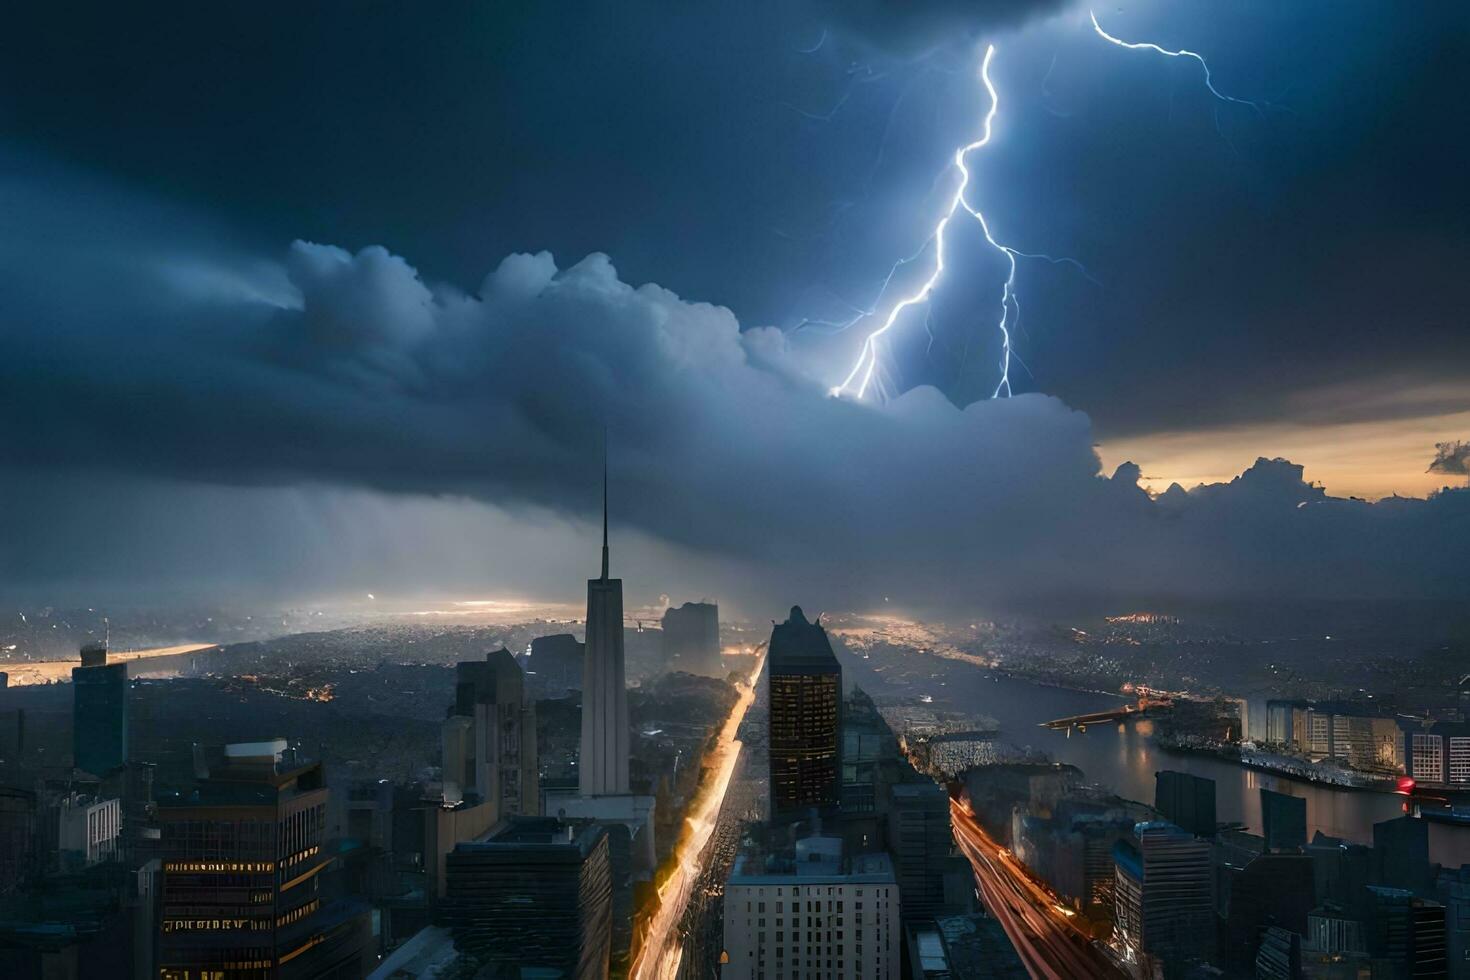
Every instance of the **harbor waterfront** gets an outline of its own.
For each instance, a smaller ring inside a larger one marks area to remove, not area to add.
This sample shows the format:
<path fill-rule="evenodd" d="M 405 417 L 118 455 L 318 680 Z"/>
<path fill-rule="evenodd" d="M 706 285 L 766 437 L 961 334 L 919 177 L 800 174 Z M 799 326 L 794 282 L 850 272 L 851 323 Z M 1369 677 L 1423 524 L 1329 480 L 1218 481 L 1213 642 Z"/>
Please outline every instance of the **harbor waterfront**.
<path fill-rule="evenodd" d="M 933 708 L 989 716 L 998 722 L 1001 741 L 1048 754 L 1053 760 L 1078 767 L 1088 782 L 1101 785 L 1123 798 L 1151 804 L 1154 797 L 1155 773 L 1163 769 L 1186 772 L 1216 781 L 1217 817 L 1224 822 L 1238 822 L 1254 833 L 1262 832 L 1261 788 L 1306 799 L 1308 837 L 1317 832 L 1355 842 L 1372 843 L 1373 824 L 1402 815 L 1404 797 L 1390 793 L 1311 782 L 1259 770 L 1235 761 L 1204 754 L 1167 751 L 1155 742 L 1153 725 L 1146 717 L 1112 722 L 1069 731 L 1044 727 L 1048 721 L 1121 707 L 1123 699 L 1103 693 L 1072 690 L 1017 678 L 959 661 L 930 656 L 933 665 L 932 684 L 921 692 L 886 682 L 884 673 L 866 669 L 858 658 L 857 683 L 874 696 L 931 696 Z"/>

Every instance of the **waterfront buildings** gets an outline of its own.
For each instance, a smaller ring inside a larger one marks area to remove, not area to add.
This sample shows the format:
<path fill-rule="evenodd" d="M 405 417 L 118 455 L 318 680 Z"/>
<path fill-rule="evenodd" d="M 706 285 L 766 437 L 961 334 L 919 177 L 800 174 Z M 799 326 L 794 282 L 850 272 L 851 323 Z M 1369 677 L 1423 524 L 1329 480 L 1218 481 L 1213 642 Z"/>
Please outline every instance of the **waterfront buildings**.
<path fill-rule="evenodd" d="M 1470 785 L 1470 725 L 1436 723 L 1431 725 L 1415 728 L 1406 735 L 1407 771 L 1417 782 L 1430 784 L 1463 786 Z"/>
<path fill-rule="evenodd" d="M 662 617 L 661 649 L 663 665 L 668 670 L 675 670 L 715 677 L 724 677 L 720 654 L 718 605 L 706 602 L 687 602 L 680 606 L 667 608 Z"/>
<path fill-rule="evenodd" d="M 842 763 L 841 725 L 842 693 L 842 672 L 824 628 L 807 620 L 799 606 L 793 606 L 787 621 L 773 628 L 768 652 L 769 722 L 768 752 L 770 787 L 770 819 L 782 823 L 803 817 L 813 809 L 833 814 L 840 804 Z"/>
<path fill-rule="evenodd" d="M 1211 845 L 1174 825 L 1157 821 L 1137 824 L 1131 839 L 1120 840 L 1115 847 L 1115 924 L 1118 939 L 1138 957 L 1148 957 L 1167 965 L 1208 960 L 1213 950 L 1215 918 Z"/>
<path fill-rule="evenodd" d="M 1406 745 L 1405 734 L 1398 720 L 1370 707 L 1356 703 L 1271 700 L 1267 702 L 1267 741 L 1317 761 L 1331 759 L 1358 770 L 1385 773 L 1404 772 L 1407 755 L 1413 745 Z"/>
<path fill-rule="evenodd" d="M 447 859 L 446 919 L 458 950 L 474 955 L 483 966 L 509 968 L 511 976 L 543 975 L 585 980 L 600 980 L 608 975 L 612 929 L 612 881 L 607 832 L 595 824 L 574 828 L 553 818 L 516 817 L 482 841 L 459 843 Z"/>
<path fill-rule="evenodd" d="M 157 814 L 161 868 L 157 948 L 158 980 L 199 980 L 218 977 L 301 978 L 355 978 L 364 975 L 371 950 L 367 907 L 350 900 L 330 901 L 321 884 L 329 863 L 325 831 L 328 796 L 321 764 L 296 759 L 282 739 L 228 745 L 192 785 L 159 796 Z"/>
<path fill-rule="evenodd" d="M 89 644 L 81 650 L 82 665 L 72 669 L 73 695 L 73 755 L 75 767 L 93 775 L 104 776 L 124 765 L 128 757 L 128 678 L 126 662 L 108 664 L 106 646 L 99 644 Z"/>
<path fill-rule="evenodd" d="M 741 853 L 726 884 L 723 913 L 724 949 L 729 961 L 721 969 L 722 980 L 756 980 L 799 977 L 805 980 L 898 980 L 902 942 L 900 891 L 889 855 L 881 853 L 844 855 L 841 838 L 814 835 L 796 841 L 793 855 Z"/>

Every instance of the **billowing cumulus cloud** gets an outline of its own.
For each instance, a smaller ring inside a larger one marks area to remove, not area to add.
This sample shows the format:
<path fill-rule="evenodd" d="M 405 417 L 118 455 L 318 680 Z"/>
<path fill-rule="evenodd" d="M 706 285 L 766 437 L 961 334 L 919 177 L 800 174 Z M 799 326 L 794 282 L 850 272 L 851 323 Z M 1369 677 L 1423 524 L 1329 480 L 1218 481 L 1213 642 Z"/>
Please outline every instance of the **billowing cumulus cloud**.
<path fill-rule="evenodd" d="M 613 495 L 619 522 L 679 551 L 744 569 L 749 592 L 769 598 L 797 593 L 832 602 L 863 602 L 888 593 L 946 603 L 1056 595 L 1420 596 L 1470 594 L 1462 546 L 1470 540 L 1470 491 L 1371 503 L 1330 498 L 1287 460 L 1262 460 L 1234 482 L 1149 496 L 1137 486 L 1137 466 L 1101 475 L 1088 417 L 1039 393 L 958 408 L 932 388 L 918 387 L 883 407 L 826 397 L 820 351 L 767 326 L 743 328 L 730 310 L 623 280 L 605 254 L 562 265 L 546 253 L 510 255 L 471 289 L 429 281 L 406 259 L 374 245 L 357 251 L 297 241 L 279 261 L 245 257 L 190 240 L 195 229 L 154 227 L 145 234 L 72 236 L 63 222 L 31 253 L 12 247 L 0 284 L 14 314 L 0 340 L 0 435 L 7 486 L 26 487 L 28 476 L 75 467 L 167 480 L 244 487 L 322 485 L 394 497 L 457 497 L 490 502 L 503 509 L 586 518 L 595 506 L 602 427 L 611 434 Z"/>
<path fill-rule="evenodd" d="M 1451 441 L 1436 444 L 1436 454 L 1428 468 L 1428 472 L 1453 475 L 1470 476 L 1470 442 L 1462 441 Z"/>

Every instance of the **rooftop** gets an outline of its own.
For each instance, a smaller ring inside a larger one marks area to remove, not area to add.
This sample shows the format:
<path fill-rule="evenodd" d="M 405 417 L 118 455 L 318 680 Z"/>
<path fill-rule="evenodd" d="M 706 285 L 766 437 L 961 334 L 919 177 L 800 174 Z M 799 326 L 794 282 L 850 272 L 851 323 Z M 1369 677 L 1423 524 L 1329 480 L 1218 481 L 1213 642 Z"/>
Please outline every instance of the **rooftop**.
<path fill-rule="evenodd" d="M 810 623 L 799 606 L 793 606 L 786 622 L 774 626 L 769 646 L 770 663 L 774 667 L 824 667 L 836 671 L 840 669 L 826 632 L 819 622 Z"/>

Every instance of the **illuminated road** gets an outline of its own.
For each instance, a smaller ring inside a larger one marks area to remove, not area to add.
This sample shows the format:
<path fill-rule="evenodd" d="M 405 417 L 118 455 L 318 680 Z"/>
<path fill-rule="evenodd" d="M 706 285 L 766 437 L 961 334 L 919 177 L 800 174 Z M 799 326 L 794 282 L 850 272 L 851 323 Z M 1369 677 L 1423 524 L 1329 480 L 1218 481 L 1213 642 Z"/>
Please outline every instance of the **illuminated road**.
<path fill-rule="evenodd" d="M 967 805 L 959 799 L 951 799 L 951 818 L 956 842 L 973 867 L 984 905 L 1001 924 L 1031 976 L 1040 980 L 1069 980 L 1092 977 L 1124 980 L 1128 977 L 1073 922 L 1071 912 L 1060 905 L 1052 894 L 1031 879 L 1015 860 L 982 829 Z"/>
<path fill-rule="evenodd" d="M 755 687 L 764 664 L 764 656 L 751 673 L 748 683 L 739 686 L 739 697 L 721 731 L 711 758 L 714 774 L 705 790 L 694 802 L 686 819 L 685 833 L 678 844 L 676 869 L 659 889 L 659 905 L 650 923 L 630 972 L 631 980 L 674 980 L 683 957 L 683 938 L 678 927 L 702 870 L 708 844 L 716 828 L 720 811 L 742 748 L 736 736 L 747 711 L 755 696 Z"/>

